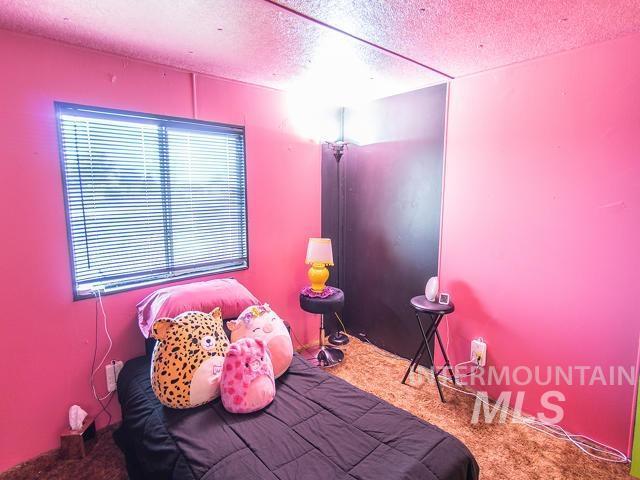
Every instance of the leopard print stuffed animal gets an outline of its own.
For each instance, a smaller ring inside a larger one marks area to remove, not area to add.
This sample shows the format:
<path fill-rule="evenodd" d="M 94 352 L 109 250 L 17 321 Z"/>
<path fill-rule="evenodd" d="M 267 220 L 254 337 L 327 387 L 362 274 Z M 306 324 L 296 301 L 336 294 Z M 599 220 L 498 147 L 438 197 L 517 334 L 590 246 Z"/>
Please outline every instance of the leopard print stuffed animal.
<path fill-rule="evenodd" d="M 181 409 L 194 407 L 208 402 L 219 396 L 220 378 L 225 355 L 230 342 L 224 331 L 221 310 L 217 308 L 209 314 L 191 311 L 182 314 L 173 319 L 164 318 L 156 320 L 152 327 L 151 336 L 157 340 L 153 353 L 151 371 L 151 383 L 154 392 L 162 404 L 169 407 Z"/>

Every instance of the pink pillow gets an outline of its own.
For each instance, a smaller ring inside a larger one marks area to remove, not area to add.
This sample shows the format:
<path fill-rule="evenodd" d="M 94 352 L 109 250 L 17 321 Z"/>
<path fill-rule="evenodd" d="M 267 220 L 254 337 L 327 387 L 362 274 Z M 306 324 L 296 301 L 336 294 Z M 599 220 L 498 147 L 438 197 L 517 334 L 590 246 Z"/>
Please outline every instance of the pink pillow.
<path fill-rule="evenodd" d="M 246 307 L 260 303 L 258 299 L 245 287 L 236 280 L 231 278 L 227 278 L 193 283 L 163 288 L 155 291 L 142 300 L 137 306 L 139 326 L 145 338 L 148 338 L 150 329 L 154 321 L 159 318 L 173 318 L 187 311 L 212 312 L 216 307 L 220 307 L 224 319 L 236 318 Z"/>
<path fill-rule="evenodd" d="M 275 396 L 275 385 L 273 368 L 268 349 L 262 339 L 244 338 L 232 344 L 227 351 L 223 365 L 220 383 L 221 398 L 224 408 L 228 411 L 234 413 L 251 413 L 264 408 L 271 403 Z"/>

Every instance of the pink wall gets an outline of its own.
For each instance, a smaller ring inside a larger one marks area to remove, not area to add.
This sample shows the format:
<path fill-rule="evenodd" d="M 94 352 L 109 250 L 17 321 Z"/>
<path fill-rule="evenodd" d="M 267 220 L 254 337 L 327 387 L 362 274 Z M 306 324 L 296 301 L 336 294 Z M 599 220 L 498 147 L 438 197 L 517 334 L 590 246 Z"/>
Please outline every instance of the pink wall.
<path fill-rule="evenodd" d="M 468 360 L 470 339 L 482 335 L 488 344 L 488 366 L 603 366 L 623 366 L 629 368 L 636 365 L 640 319 L 640 93 L 640 34 L 452 81 L 450 93 L 441 261 L 443 290 L 451 292 L 458 311 L 450 318 L 452 357 L 458 362 Z M 563 386 L 557 389 L 566 394 L 564 426 L 627 452 L 634 388 L 630 386 L 605 386 Z M 540 394 L 555 387 L 513 386 L 488 389 L 494 397 L 502 390 L 526 391 L 525 412 L 540 412 Z"/>
<path fill-rule="evenodd" d="M 0 343 L 4 371 L 0 393 L 0 471 L 58 445 L 58 434 L 65 424 L 68 406 L 76 402 L 92 413 L 98 411 L 88 383 L 94 340 L 94 303 L 90 300 L 72 302 L 72 297 L 53 100 L 185 117 L 192 116 L 191 76 L 187 73 L 21 35 L 0 31 L 0 57 L 3 66 L 0 81 L 0 169 L 0 223 L 3 227 L 0 243 L 2 272 L 1 282 L 3 315 Z M 294 330 L 303 342 L 317 327 L 317 320 L 300 312 L 297 302 L 299 289 L 306 281 L 304 259 L 307 237 L 320 234 L 320 146 L 297 136 L 292 129 L 282 92 L 203 76 L 198 77 L 198 112 L 201 119 L 246 125 L 250 270 L 233 274 L 261 299 L 268 302 L 292 323 Z M 107 296 L 104 301 L 115 346 L 109 359 L 128 359 L 143 352 L 143 343 L 134 319 L 135 305 L 151 288 Z M 115 399 L 110 409 L 117 422 L 120 412 Z M 104 373 L 97 375 L 99 390 L 104 392 Z"/>

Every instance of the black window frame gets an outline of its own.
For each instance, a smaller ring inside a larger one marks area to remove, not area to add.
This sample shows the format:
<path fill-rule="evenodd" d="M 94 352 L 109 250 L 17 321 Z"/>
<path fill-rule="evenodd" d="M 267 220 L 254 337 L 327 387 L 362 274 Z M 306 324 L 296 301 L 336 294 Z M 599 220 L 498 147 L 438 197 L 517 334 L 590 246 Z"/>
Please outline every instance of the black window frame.
<path fill-rule="evenodd" d="M 246 254 L 246 259 L 244 265 L 233 267 L 216 269 L 142 281 L 138 283 L 118 286 L 107 290 L 101 290 L 101 296 L 116 294 L 157 285 L 168 284 L 190 279 L 248 270 L 250 265 L 249 234 L 249 215 L 247 165 L 246 136 L 245 126 L 218 122 L 213 122 L 187 118 L 147 113 L 136 111 L 92 106 L 68 102 L 54 101 L 55 118 L 65 214 L 66 231 L 73 296 L 73 300 L 77 301 L 89 298 L 94 298 L 95 293 L 83 290 L 79 292 L 76 276 L 76 262 L 74 251 L 69 199 L 67 193 L 67 178 L 60 115 L 66 112 L 83 111 L 89 113 L 96 118 L 102 117 L 112 119 L 116 116 L 128 117 L 132 120 L 162 126 L 181 124 L 187 125 L 194 130 L 201 129 L 208 132 L 237 130 L 242 136 L 243 157 L 242 161 L 244 184 L 244 234 Z"/>

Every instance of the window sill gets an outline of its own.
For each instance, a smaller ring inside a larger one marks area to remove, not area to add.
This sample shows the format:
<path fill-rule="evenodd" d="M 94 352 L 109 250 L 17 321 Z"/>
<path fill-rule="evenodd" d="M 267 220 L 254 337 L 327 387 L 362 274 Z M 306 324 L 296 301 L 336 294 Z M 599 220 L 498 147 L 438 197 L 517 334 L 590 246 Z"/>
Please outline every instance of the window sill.
<path fill-rule="evenodd" d="M 249 269 L 248 261 L 246 264 L 233 267 L 216 270 L 211 270 L 202 272 L 186 274 L 172 277 L 156 279 L 133 284 L 107 288 L 101 287 L 100 292 L 101 296 L 107 296 L 128 291 L 167 284 L 175 283 L 190 279 L 193 279 L 247 270 Z M 95 294 L 85 290 L 79 291 L 74 288 L 73 302 L 88 299 L 95 298 Z"/>

